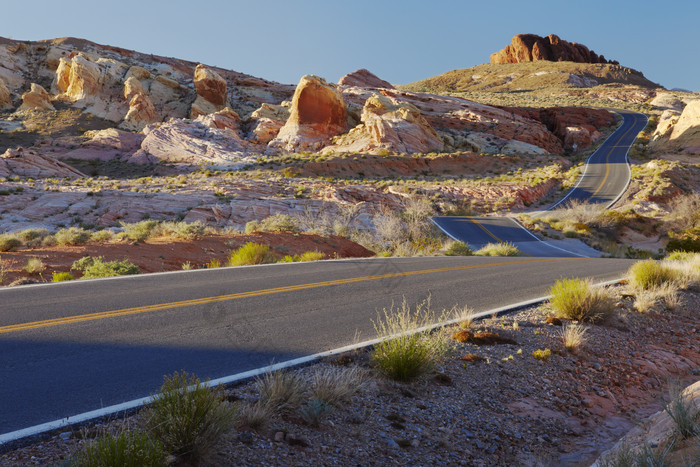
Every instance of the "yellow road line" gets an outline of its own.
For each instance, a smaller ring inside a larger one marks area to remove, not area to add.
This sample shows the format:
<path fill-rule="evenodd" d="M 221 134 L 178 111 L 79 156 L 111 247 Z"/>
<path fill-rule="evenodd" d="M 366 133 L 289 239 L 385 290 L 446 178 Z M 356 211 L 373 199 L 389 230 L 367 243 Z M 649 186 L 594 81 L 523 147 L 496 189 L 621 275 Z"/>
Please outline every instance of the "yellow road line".
<path fill-rule="evenodd" d="M 483 231 L 488 235 L 495 240 L 500 243 L 507 243 L 488 230 L 487 228 L 473 218 L 471 217 L 467 217 L 467 219 L 476 225 Z M 528 257 L 532 257 L 532 255 L 526 253 L 521 251 L 522 254 Z"/>
<path fill-rule="evenodd" d="M 616 145 L 611 147 L 606 157 L 606 171 L 603 180 L 599 186 L 596 190 L 591 196 L 592 199 L 595 196 L 601 191 L 609 176 L 610 170 L 609 157 L 612 152 L 614 148 L 623 147 L 627 148 L 627 146 L 618 146 Z M 635 117 L 633 117 L 633 122 L 629 129 L 618 139 L 618 142 L 622 140 L 634 127 L 636 125 L 637 121 Z"/>
<path fill-rule="evenodd" d="M 495 263 L 480 265 L 461 266 L 421 270 L 350 278 L 273 288 L 210 297 L 150 305 L 102 312 L 9 325 L 0 327 L 0 334 L 67 324 L 145 313 L 155 311 L 207 304 L 238 299 L 254 297 L 309 289 L 377 280 L 396 277 L 402 277 L 427 274 L 507 265 L 569 260 L 578 258 L 552 258 L 550 259 L 542 259 Z"/>

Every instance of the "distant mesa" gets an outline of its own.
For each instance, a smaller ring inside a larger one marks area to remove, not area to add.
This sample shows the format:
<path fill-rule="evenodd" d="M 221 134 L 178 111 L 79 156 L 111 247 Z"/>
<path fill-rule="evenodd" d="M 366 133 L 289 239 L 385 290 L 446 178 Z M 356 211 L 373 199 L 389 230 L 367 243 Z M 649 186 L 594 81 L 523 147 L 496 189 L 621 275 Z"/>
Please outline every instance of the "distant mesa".
<path fill-rule="evenodd" d="M 573 42 L 568 42 L 553 34 L 543 37 L 533 34 L 518 34 L 513 37 L 510 44 L 500 51 L 490 55 L 490 62 L 493 64 L 516 63 L 538 61 L 567 61 L 579 63 L 586 63 L 619 64 L 619 62 L 606 60 L 604 56 L 597 54 L 584 45 Z"/>
<path fill-rule="evenodd" d="M 366 69 L 359 69 L 342 77 L 338 82 L 339 85 L 344 86 L 350 86 L 366 88 L 376 88 L 395 89 L 389 82 L 381 79 Z"/>

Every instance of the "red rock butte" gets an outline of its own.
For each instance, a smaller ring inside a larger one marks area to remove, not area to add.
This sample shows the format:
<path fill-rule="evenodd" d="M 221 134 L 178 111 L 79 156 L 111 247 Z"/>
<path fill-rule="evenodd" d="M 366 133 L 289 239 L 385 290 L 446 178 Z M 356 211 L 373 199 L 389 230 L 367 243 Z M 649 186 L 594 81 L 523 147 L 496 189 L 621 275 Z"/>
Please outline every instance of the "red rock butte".
<path fill-rule="evenodd" d="M 603 55 L 597 54 L 584 45 L 573 42 L 568 42 L 553 34 L 543 37 L 533 34 L 518 34 L 513 37 L 510 44 L 500 51 L 489 56 L 491 64 L 514 63 L 537 61 L 568 61 L 580 63 L 601 63 L 620 64 L 616 61 L 607 61 Z"/>

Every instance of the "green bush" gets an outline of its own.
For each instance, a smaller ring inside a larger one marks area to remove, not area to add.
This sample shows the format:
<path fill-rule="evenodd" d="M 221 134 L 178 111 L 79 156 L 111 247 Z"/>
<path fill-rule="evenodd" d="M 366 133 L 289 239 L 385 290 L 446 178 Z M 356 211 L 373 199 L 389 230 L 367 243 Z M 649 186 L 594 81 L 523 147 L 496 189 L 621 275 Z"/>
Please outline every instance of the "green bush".
<path fill-rule="evenodd" d="M 69 272 L 54 272 L 52 276 L 52 282 L 57 282 L 73 280 L 75 279 L 73 275 Z"/>
<path fill-rule="evenodd" d="M 235 250 L 229 255 L 227 266 L 255 265 L 265 264 L 274 262 L 274 256 L 273 256 L 269 246 L 252 242 L 247 242 L 246 244 Z"/>
<path fill-rule="evenodd" d="M 146 411 L 145 420 L 153 435 L 162 442 L 168 452 L 186 461 L 196 465 L 199 461 L 206 459 L 212 452 L 220 437 L 232 428 L 235 422 L 235 412 L 224 399 L 221 387 L 211 388 L 204 386 L 198 378 L 183 371 L 182 373 L 175 372 L 172 377 L 165 377 L 160 394 L 152 396 L 152 405 Z"/>
<path fill-rule="evenodd" d="M 440 360 L 444 358 L 449 348 L 449 341 L 443 332 L 432 332 L 428 330 L 416 331 L 433 323 L 436 317 L 430 309 L 429 299 L 417 305 L 414 313 L 404 299 L 401 308 L 395 309 L 393 305 L 389 310 L 385 309 L 374 324 L 376 330 L 379 337 L 384 339 L 373 347 L 370 356 L 371 360 L 380 372 L 392 379 L 400 381 L 408 381 L 416 378 L 432 370 Z"/>
<path fill-rule="evenodd" d="M 633 286 L 639 288 L 646 290 L 654 288 L 673 281 L 677 277 L 677 273 L 671 268 L 663 264 L 653 260 L 646 260 L 634 264 L 628 271 L 629 279 Z"/>
<path fill-rule="evenodd" d="M 602 287 L 594 287 L 590 280 L 576 279 L 561 279 L 555 282 L 550 290 L 551 298 L 550 303 L 555 312 L 557 317 L 584 322 L 594 322 L 606 319 L 614 309 L 615 303 L 608 291 Z"/>
<path fill-rule="evenodd" d="M 117 276 L 139 274 L 140 270 L 138 266 L 133 264 L 127 259 L 120 261 L 112 261 L 106 262 L 103 257 L 94 257 L 86 256 L 74 262 L 71 269 L 83 272 L 82 278 L 86 279 Z"/>
<path fill-rule="evenodd" d="M 446 249 L 445 254 L 447 256 L 473 256 L 474 252 L 467 243 L 459 241 L 455 241 Z"/>
<path fill-rule="evenodd" d="M 102 243 L 110 241 L 114 237 L 114 233 L 110 230 L 105 229 L 92 233 L 90 237 L 90 241 L 98 243 Z"/>
<path fill-rule="evenodd" d="M 131 224 L 122 222 L 121 226 L 124 230 L 126 237 L 133 241 L 139 242 L 143 241 L 152 236 L 154 230 L 160 222 L 152 220 L 145 220 L 140 222 Z"/>
<path fill-rule="evenodd" d="M 257 221 L 251 221 L 246 224 L 245 229 L 245 233 L 262 232 L 275 232 L 298 233 L 300 230 L 299 224 L 296 218 L 286 214 L 275 214 L 259 222 Z"/>
<path fill-rule="evenodd" d="M 492 243 L 488 244 L 475 252 L 474 255 L 483 256 L 520 256 L 521 252 L 511 243 L 506 242 L 504 243 Z"/>
<path fill-rule="evenodd" d="M 326 256 L 325 254 L 318 251 L 309 251 L 302 253 L 299 258 L 299 261 L 303 262 L 308 261 L 314 261 L 323 260 Z"/>
<path fill-rule="evenodd" d="M 13 251 L 18 248 L 23 244 L 21 240 L 15 236 L 6 234 L 2 234 L 0 237 L 0 252 L 6 252 Z"/>
<path fill-rule="evenodd" d="M 125 431 L 115 435 L 109 433 L 87 444 L 79 459 L 79 465 L 86 467 L 153 467 L 166 465 L 165 457 L 162 444 L 157 440 L 151 438 L 145 433 L 141 431 L 129 432 Z"/>
<path fill-rule="evenodd" d="M 64 246 L 83 245 L 90 239 L 91 233 L 81 228 L 75 227 L 71 227 L 69 228 L 59 230 L 54 236 L 56 243 L 60 246 Z"/>
<path fill-rule="evenodd" d="M 39 241 L 45 237 L 51 234 L 47 229 L 26 229 L 16 233 L 16 235 L 22 242 L 27 243 Z"/>

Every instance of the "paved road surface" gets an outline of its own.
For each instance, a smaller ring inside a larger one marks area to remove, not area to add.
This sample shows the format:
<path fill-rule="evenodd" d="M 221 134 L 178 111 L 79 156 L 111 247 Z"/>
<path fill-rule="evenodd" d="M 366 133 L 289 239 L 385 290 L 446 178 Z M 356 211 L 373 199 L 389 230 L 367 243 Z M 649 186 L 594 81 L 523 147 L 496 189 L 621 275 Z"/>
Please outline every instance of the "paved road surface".
<path fill-rule="evenodd" d="M 469 304 L 479 312 L 541 296 L 560 276 L 594 276 L 601 281 L 618 277 L 632 262 L 614 259 L 554 259 L 530 258 L 432 257 L 329 261 L 193 271 L 0 289 L 0 434 L 147 396 L 159 388 L 163 375 L 182 369 L 212 379 L 353 343 L 356 329 L 364 340 L 375 337 L 370 319 L 376 318 L 376 311 L 406 297 L 413 304 L 431 294 L 435 308 Z"/>
<path fill-rule="evenodd" d="M 563 199 L 553 205 L 550 209 L 566 205 L 568 201 L 574 200 L 611 206 L 621 197 L 629 184 L 630 170 L 627 158 L 627 152 L 636 139 L 638 133 L 643 130 L 647 123 L 647 118 L 642 114 L 625 111 L 618 111 L 623 117 L 623 123 L 601 146 L 588 160 L 583 173 L 576 185 Z M 541 240 L 522 227 L 518 222 L 509 217 L 436 217 L 432 220 L 440 229 L 453 238 L 467 243 L 476 250 L 489 243 L 510 242 L 527 256 L 564 257 L 597 256 L 582 244 L 576 248 Z"/>

